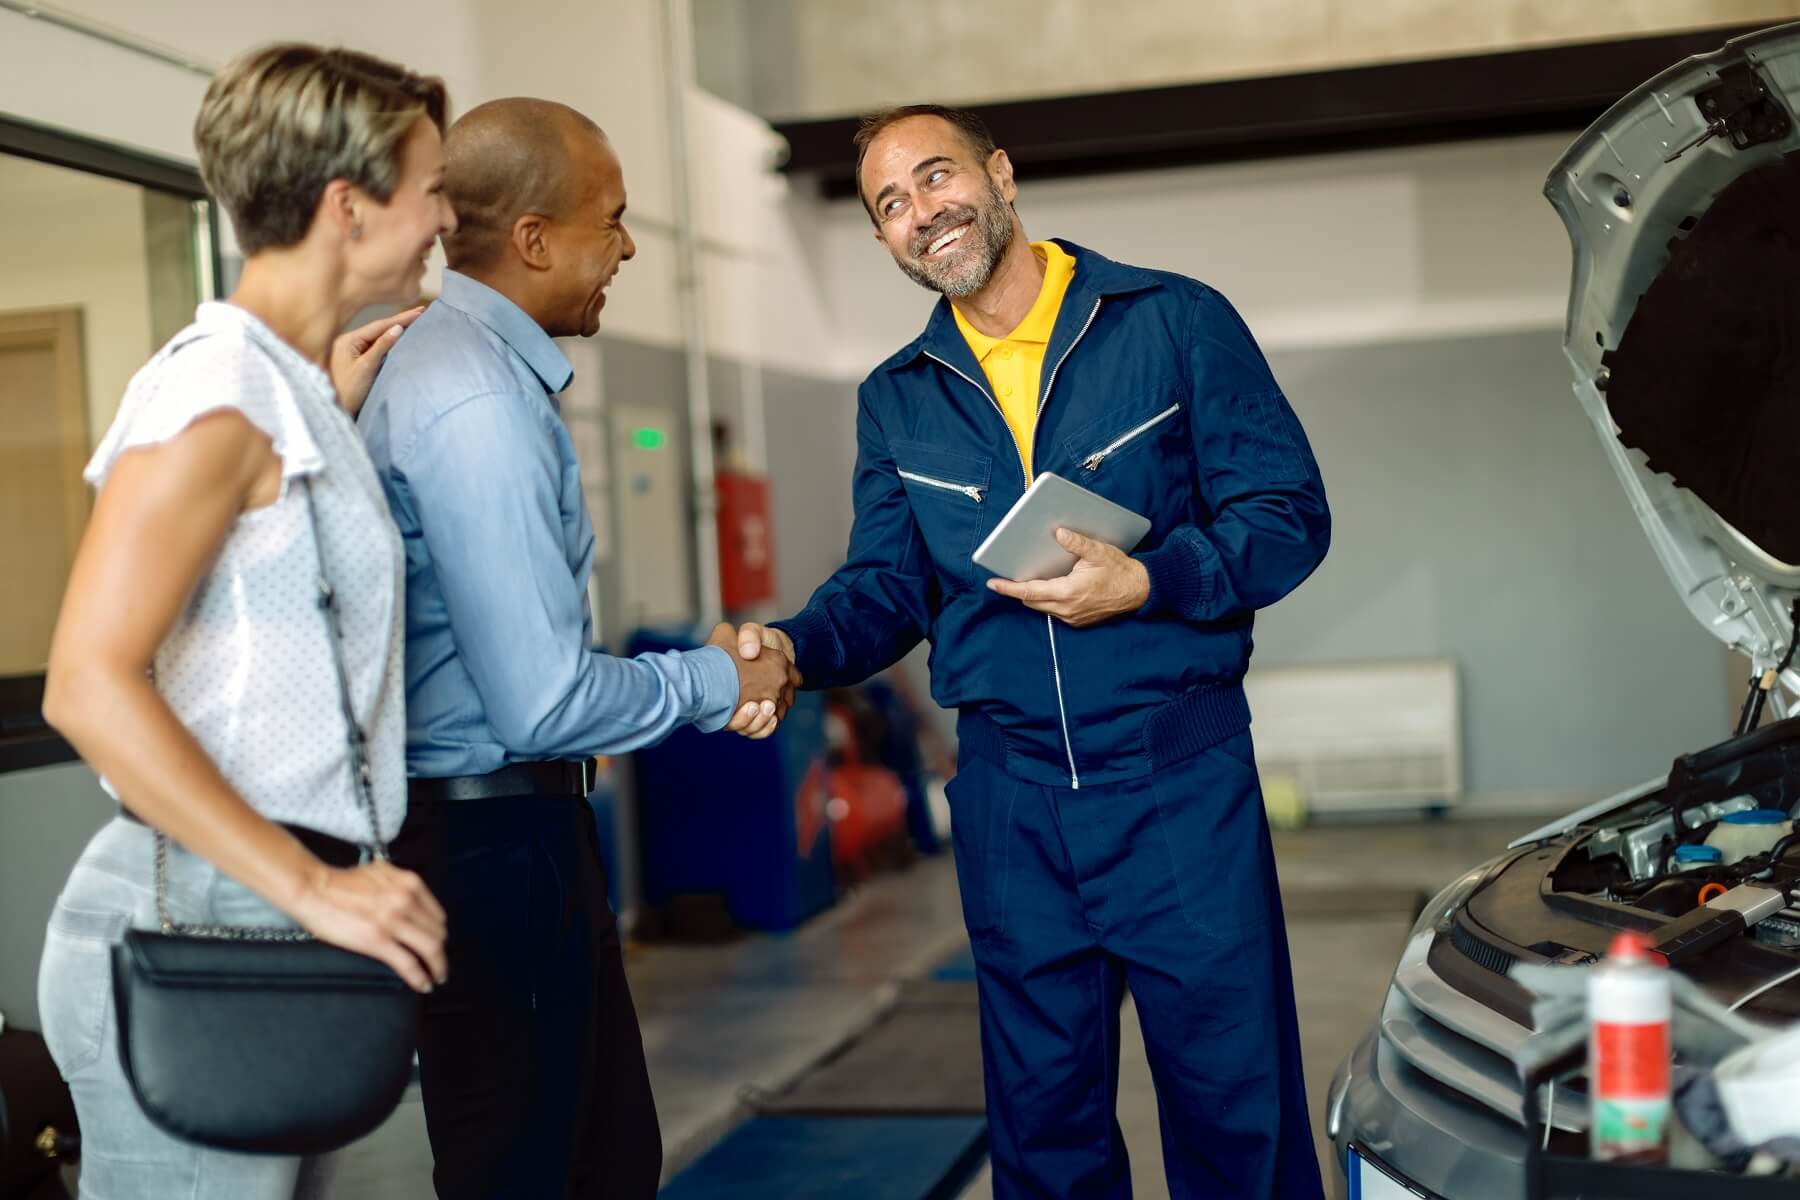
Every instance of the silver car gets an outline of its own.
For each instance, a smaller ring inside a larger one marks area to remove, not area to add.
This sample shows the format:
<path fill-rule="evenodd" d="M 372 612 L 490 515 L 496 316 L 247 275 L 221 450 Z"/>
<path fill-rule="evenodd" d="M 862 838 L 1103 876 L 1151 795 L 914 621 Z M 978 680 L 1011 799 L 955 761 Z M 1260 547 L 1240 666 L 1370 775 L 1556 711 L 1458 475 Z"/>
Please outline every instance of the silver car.
<path fill-rule="evenodd" d="M 1352 1197 L 1492 1198 L 1524 1195 L 1522 1092 L 1509 1055 L 1532 1031 L 1528 994 L 1507 975 L 1512 964 L 1592 962 L 1619 929 L 1645 930 L 1678 967 L 1724 1003 L 1775 1023 L 1800 1020 L 1800 853 L 1787 857 L 1789 838 L 1732 865 L 1695 863 L 1677 847 L 1700 843 L 1733 811 L 1777 809 L 1776 822 L 1800 808 L 1800 716 L 1789 720 L 1800 679 L 1792 664 L 1800 580 L 1800 507 L 1790 496 L 1800 461 L 1800 24 L 1728 42 L 1720 51 L 1678 64 L 1625 97 L 1570 146 L 1545 186 L 1572 239 L 1575 264 L 1564 340 L 1576 396 L 1665 568 L 1700 625 L 1755 664 L 1736 736 L 1675 760 L 1669 774 L 1541 828 L 1461 877 L 1431 901 L 1413 929 L 1375 1026 L 1336 1072 L 1326 1119 Z M 1542 1095 L 1555 1141 L 1579 1147 L 1588 1116 L 1578 1081 Z"/>

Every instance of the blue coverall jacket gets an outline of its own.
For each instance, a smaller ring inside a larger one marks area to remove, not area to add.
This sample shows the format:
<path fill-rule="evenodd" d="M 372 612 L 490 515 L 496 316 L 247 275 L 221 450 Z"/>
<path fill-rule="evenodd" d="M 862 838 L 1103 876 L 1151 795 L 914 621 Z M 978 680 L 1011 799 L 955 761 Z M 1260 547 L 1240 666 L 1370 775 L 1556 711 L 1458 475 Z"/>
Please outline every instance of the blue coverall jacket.
<path fill-rule="evenodd" d="M 794 618 L 775 623 L 789 633 L 809 688 L 854 684 L 895 662 L 924 638 L 930 639 L 932 692 L 939 705 L 958 710 L 961 751 L 993 761 L 1014 778 L 1061 787 L 1111 783 L 1148 775 L 1244 730 L 1250 719 L 1241 684 L 1251 649 L 1252 613 L 1286 595 L 1312 572 L 1326 553 L 1331 525 L 1320 474 L 1305 435 L 1242 320 L 1221 295 L 1193 279 L 1120 263 L 1063 241 L 1078 264 L 1047 348 L 1034 445 L 1035 469 L 1057 473 L 1152 519 L 1152 529 L 1135 552 L 1150 574 L 1150 598 L 1141 610 L 1079 631 L 987 589 L 971 554 L 1029 484 L 1009 430 L 946 300 L 940 300 L 922 335 L 872 371 L 859 388 L 853 526 L 847 560 Z"/>

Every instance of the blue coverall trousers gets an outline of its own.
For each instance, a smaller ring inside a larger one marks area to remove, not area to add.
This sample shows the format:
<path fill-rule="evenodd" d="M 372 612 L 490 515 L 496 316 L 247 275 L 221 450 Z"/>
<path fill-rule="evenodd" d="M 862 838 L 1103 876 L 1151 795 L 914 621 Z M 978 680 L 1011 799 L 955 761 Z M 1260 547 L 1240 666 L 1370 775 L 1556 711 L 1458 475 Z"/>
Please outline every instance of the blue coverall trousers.
<path fill-rule="evenodd" d="M 956 863 L 977 969 L 994 1195 L 1000 1200 L 1110 1200 L 1131 1195 L 1126 1149 L 1116 1118 L 1121 1003 L 1127 988 L 1136 1002 L 1157 1094 L 1169 1196 L 1318 1200 L 1324 1194 L 1308 1121 L 1290 965 L 1269 834 L 1247 731 L 1147 777 L 1078 789 L 1019 782 L 994 763 L 968 755 L 950 787 Z"/>

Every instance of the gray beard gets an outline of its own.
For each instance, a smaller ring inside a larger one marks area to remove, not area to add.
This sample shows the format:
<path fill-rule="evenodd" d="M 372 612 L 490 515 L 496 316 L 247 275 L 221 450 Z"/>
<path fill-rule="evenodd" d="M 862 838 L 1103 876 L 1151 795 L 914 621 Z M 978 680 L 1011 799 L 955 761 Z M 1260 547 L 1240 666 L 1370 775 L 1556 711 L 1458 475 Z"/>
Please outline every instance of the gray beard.
<path fill-rule="evenodd" d="M 1011 242 L 1014 231 L 1009 209 L 999 192 L 990 185 L 988 202 L 976 209 L 973 223 L 963 239 L 980 238 L 980 244 L 967 250 L 954 262 L 938 265 L 916 259 L 895 257 L 903 273 L 923 288 L 953 298 L 961 298 L 979 291 L 990 281 Z"/>

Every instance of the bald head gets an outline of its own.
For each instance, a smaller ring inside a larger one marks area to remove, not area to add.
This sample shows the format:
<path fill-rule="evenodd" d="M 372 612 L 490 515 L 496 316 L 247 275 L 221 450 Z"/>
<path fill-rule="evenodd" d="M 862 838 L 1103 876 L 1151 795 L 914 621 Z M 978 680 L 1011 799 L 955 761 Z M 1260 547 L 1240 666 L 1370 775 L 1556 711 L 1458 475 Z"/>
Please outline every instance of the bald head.
<path fill-rule="evenodd" d="M 578 207 L 597 182 L 587 168 L 596 144 L 606 145 L 605 133 L 592 120 L 564 104 L 533 98 L 508 98 L 487 102 L 469 111 L 453 124 L 445 138 L 446 193 L 460 223 L 456 232 L 444 239 L 448 263 L 455 270 L 489 267 L 506 247 L 517 218 L 533 213 L 559 220 Z"/>

